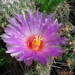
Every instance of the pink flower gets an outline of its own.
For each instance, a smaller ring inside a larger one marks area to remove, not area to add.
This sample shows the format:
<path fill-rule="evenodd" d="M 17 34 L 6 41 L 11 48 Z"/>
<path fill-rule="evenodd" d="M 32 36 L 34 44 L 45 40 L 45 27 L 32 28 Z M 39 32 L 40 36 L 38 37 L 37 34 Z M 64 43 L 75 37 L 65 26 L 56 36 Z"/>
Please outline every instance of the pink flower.
<path fill-rule="evenodd" d="M 26 63 L 24 64 L 31 65 L 34 59 L 35 62 L 36 61 L 37 61 L 45 65 L 49 62 L 50 62 L 51 58 L 51 57 L 58 56 L 58 57 L 62 55 L 64 52 L 64 50 L 59 46 L 62 45 L 63 45 L 67 43 L 68 41 L 68 39 L 64 37 L 60 37 L 60 34 L 58 32 L 61 28 L 62 24 L 60 22 L 59 24 L 57 18 L 55 21 L 54 18 L 54 14 L 50 14 L 47 16 L 45 12 L 41 13 L 37 10 L 34 15 L 33 13 L 32 15 L 32 13 L 30 10 L 27 16 L 23 11 L 21 15 L 17 14 L 16 13 L 15 18 L 9 18 L 9 20 L 8 20 L 10 24 L 8 25 L 7 26 L 4 30 L 5 32 L 2 36 L 2 38 L 7 45 L 7 49 L 6 53 L 10 53 L 12 57 L 14 57 L 19 61 L 23 61 Z"/>

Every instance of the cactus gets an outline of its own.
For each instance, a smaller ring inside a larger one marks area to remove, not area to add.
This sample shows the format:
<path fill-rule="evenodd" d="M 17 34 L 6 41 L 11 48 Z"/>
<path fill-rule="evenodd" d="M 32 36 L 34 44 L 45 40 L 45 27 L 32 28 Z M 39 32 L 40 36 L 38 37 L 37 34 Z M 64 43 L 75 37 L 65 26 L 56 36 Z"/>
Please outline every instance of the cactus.
<path fill-rule="evenodd" d="M 12 17 L 14 14 L 12 13 L 15 13 L 20 14 L 22 10 L 26 12 L 27 12 L 27 8 L 30 8 L 34 13 L 35 11 L 35 7 L 34 0 L 17 0 L 19 1 L 12 0 L 13 2 L 11 4 L 11 0 L 5 0 L 5 3 L 3 3 L 3 0 L 1 0 L 0 3 L 0 9 L 1 7 L 0 12 L 1 16 L 0 17 L 2 19 L 1 22 L 1 24 L 2 22 L 1 27 L 4 27 L 7 23 L 7 19 L 8 17 Z M 7 3 L 7 1 L 8 1 L 8 2 Z"/>
<path fill-rule="evenodd" d="M 20 13 L 21 11 L 22 10 L 27 11 L 28 6 L 34 13 L 35 9 L 34 1 L 28 0 L 20 0 L 16 1 L 14 0 L 11 4 L 11 1 L 9 0 L 8 4 L 7 2 L 5 3 L 4 3 L 1 1 L 2 2 L 1 5 L 2 10 L 1 10 L 4 15 L 4 12 L 6 16 L 6 14 L 9 15 L 13 14 L 13 12 Z"/>
<path fill-rule="evenodd" d="M 66 3 L 68 2 L 64 1 L 64 3 L 60 4 L 62 3 L 58 4 L 58 5 L 55 11 L 55 15 L 56 17 L 59 21 L 60 22 L 64 24 L 66 24 L 68 22 L 70 13 L 70 7 L 69 9 L 70 5 Z"/>

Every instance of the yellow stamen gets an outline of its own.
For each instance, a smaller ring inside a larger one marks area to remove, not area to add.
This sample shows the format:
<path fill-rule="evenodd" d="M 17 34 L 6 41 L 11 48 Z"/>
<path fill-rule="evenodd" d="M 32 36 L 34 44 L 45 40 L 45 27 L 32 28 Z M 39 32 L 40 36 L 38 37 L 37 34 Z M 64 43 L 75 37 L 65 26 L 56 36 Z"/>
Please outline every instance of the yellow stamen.
<path fill-rule="evenodd" d="M 40 45 L 43 38 L 41 38 L 41 36 L 36 35 L 34 40 L 33 41 L 34 44 L 39 46 Z"/>

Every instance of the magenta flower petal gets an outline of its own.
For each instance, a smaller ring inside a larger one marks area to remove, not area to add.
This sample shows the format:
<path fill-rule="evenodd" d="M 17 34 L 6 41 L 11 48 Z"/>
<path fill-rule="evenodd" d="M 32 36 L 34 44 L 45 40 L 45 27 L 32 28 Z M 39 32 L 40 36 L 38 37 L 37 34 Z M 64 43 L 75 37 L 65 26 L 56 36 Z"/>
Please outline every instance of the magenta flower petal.
<path fill-rule="evenodd" d="M 36 57 L 37 55 L 37 61 L 38 61 L 43 64 L 45 65 L 43 66 L 46 66 L 47 60 L 47 59 L 44 53 L 40 52 L 38 53 L 37 53 Z"/>
<path fill-rule="evenodd" d="M 30 58 L 31 58 L 32 52 L 30 51 L 26 51 L 22 52 L 18 57 L 16 57 L 18 61 L 23 61 L 25 59 L 26 60 Z"/>
<path fill-rule="evenodd" d="M 41 13 L 37 10 L 34 14 L 29 10 L 28 9 L 29 13 L 27 14 L 22 11 L 22 14 L 18 15 L 20 14 L 15 14 L 15 18 L 11 17 L 10 17 L 8 21 L 9 21 L 9 23 L 11 24 L 7 25 L 8 26 L 4 28 L 5 33 L 1 36 L 5 43 L 6 43 L 7 49 L 6 53 L 10 53 L 11 56 L 16 58 L 18 62 L 19 61 L 24 61 L 26 65 L 30 66 L 32 64 L 33 60 L 36 61 L 37 61 L 45 65 L 49 62 L 53 61 L 52 60 L 51 57 L 58 56 L 58 57 L 62 55 L 65 51 L 60 47 L 60 45 L 64 45 L 68 43 L 68 39 L 65 37 L 59 37 L 62 35 L 58 33 L 61 28 L 62 24 L 60 22 L 59 24 L 57 18 L 55 21 L 54 16 L 54 14 L 52 13 L 48 15 L 47 16 L 45 12 Z"/>
<path fill-rule="evenodd" d="M 63 37 L 59 38 L 56 39 L 52 40 L 51 39 L 50 45 L 63 45 L 67 44 L 69 40 L 67 38 Z"/>
<path fill-rule="evenodd" d="M 59 57 L 60 56 L 65 52 L 62 48 L 58 47 L 49 47 L 48 49 L 44 51 L 46 53 L 51 56 L 58 56 Z"/>
<path fill-rule="evenodd" d="M 34 59 L 27 59 L 29 60 L 24 60 L 25 64 L 29 66 L 32 64 L 32 60 Z"/>

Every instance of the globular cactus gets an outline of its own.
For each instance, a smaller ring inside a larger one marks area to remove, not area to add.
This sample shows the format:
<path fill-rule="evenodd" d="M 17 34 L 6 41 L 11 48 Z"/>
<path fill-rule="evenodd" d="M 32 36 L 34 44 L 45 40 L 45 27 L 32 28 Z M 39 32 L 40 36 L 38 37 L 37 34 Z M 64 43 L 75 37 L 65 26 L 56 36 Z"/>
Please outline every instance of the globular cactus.
<path fill-rule="evenodd" d="M 34 13 L 35 9 L 35 5 L 33 0 L 3 0 L 5 1 L 2 0 L 0 1 L 1 5 L 0 3 L 1 7 L 1 11 L 0 9 L 2 15 L 8 17 L 12 16 L 14 12 L 19 14 L 20 12 L 21 14 L 21 10 L 26 11 L 27 11 L 27 8 L 30 8 Z"/>
<path fill-rule="evenodd" d="M 63 3 L 58 4 L 58 5 L 55 11 L 55 15 L 56 17 L 59 21 L 60 22 L 64 24 L 66 24 L 68 22 L 70 13 L 70 7 L 69 9 L 70 6 L 66 1 Z"/>
<path fill-rule="evenodd" d="M 36 8 L 34 2 L 34 0 L 1 0 L 0 3 L 0 15 L 1 13 L 0 18 L 1 28 L 5 27 L 5 26 L 7 23 L 7 18 L 14 16 L 14 13 L 20 14 L 22 10 L 26 12 L 27 12 L 28 7 L 34 14 Z"/>

